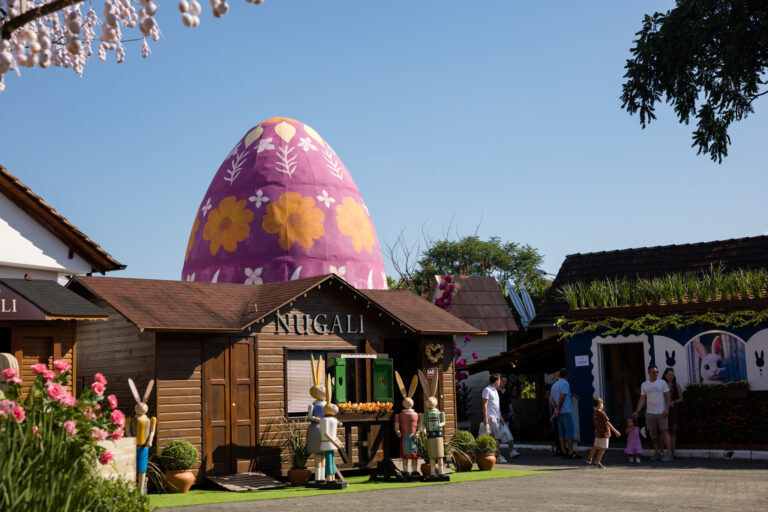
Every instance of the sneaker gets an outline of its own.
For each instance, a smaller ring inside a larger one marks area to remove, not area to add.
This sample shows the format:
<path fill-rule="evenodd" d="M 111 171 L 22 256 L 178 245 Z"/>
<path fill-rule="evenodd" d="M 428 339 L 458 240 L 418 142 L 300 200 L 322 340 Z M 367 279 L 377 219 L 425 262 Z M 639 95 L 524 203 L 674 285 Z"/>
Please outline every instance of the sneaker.
<path fill-rule="evenodd" d="M 498 463 L 503 464 L 507 464 L 508 462 L 508 460 L 502 456 L 500 455 L 497 460 Z"/>
<path fill-rule="evenodd" d="M 636 463 L 639 464 L 641 463 L 641 461 L 640 457 L 636 457 L 635 460 Z"/>
<path fill-rule="evenodd" d="M 590 459 L 586 459 L 585 462 L 588 466 L 589 465 L 593 464 L 592 460 Z"/>
<path fill-rule="evenodd" d="M 518 451 L 513 449 L 511 453 L 510 454 L 510 458 L 515 458 L 519 456 L 521 454 Z"/>
<path fill-rule="evenodd" d="M 635 460 L 631 455 L 629 458 L 629 463 L 633 463 Z"/>
<path fill-rule="evenodd" d="M 569 459 L 578 459 L 582 458 L 576 453 L 574 452 L 572 453 L 567 455 L 566 458 Z"/>
<path fill-rule="evenodd" d="M 670 461 L 674 461 L 674 457 L 668 454 L 665 454 L 662 458 L 661 456 L 661 461 L 670 462 Z"/>
<path fill-rule="evenodd" d="M 595 467 L 599 469 L 605 469 L 605 466 L 601 464 L 603 463 L 598 462 L 594 464 Z"/>

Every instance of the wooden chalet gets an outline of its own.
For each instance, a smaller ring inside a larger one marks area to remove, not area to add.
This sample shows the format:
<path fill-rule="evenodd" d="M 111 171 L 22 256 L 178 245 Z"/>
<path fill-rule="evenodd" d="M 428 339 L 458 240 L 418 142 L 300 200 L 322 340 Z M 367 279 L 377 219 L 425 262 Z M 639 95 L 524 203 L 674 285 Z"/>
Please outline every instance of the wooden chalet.
<path fill-rule="evenodd" d="M 440 405 L 447 415 L 446 435 L 449 439 L 456 427 L 454 366 L 452 360 L 452 336 L 486 334 L 412 293 L 399 290 L 358 290 L 333 274 L 278 283 L 249 285 L 87 277 L 76 277 L 68 286 L 109 313 L 109 321 L 78 324 L 80 372 L 103 372 L 123 408 L 133 403 L 125 380 L 131 376 L 142 389 L 152 377 L 157 381 L 149 406 L 158 419 L 157 441 L 160 449 L 172 439 L 187 439 L 201 451 L 198 477 L 259 470 L 276 475 L 291 468 L 278 433 L 286 418 L 303 421 L 310 401 L 310 354 L 323 357 L 334 380 L 334 402 L 395 402 L 394 411 L 379 413 L 341 413 L 340 439 L 346 444 L 339 461 L 341 468 L 367 467 L 385 455 L 398 456 L 391 427 L 393 412 L 400 410 L 400 397 L 393 392 L 393 369 L 408 379 L 422 368 L 430 378 L 441 377 Z M 431 363 L 425 351 L 429 343 L 433 360 L 435 346 L 443 347 L 443 358 Z M 417 410 L 424 408 L 420 390 L 416 396 Z"/>

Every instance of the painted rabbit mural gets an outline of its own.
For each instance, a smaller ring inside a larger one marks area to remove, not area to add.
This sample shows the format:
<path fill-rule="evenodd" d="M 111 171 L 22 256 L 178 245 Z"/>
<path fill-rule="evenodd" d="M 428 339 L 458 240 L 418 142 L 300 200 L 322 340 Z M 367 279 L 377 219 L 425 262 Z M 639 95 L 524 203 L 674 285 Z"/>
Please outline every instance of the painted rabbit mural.
<path fill-rule="evenodd" d="M 719 384 L 747 379 L 745 342 L 736 336 L 722 331 L 710 331 L 698 335 L 691 340 L 687 346 L 687 353 L 689 365 L 689 378 L 690 382 L 706 384 Z"/>

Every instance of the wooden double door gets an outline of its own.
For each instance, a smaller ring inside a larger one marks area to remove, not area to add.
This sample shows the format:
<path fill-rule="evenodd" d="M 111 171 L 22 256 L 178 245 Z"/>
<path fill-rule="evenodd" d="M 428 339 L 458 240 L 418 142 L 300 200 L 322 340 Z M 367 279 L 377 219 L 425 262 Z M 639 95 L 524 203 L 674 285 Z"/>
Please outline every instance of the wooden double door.
<path fill-rule="evenodd" d="M 204 390 L 203 406 L 205 453 L 204 466 L 208 475 L 237 473 L 250 471 L 255 461 L 256 436 L 255 363 L 253 340 L 248 338 L 217 337 L 206 339 L 203 343 L 204 362 L 203 367 Z"/>

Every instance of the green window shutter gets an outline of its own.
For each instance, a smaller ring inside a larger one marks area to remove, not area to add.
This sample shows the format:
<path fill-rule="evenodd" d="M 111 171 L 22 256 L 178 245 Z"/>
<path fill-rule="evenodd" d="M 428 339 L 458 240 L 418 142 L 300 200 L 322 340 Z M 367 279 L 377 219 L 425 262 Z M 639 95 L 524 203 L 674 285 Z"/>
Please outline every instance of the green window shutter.
<path fill-rule="evenodd" d="M 393 360 L 390 358 L 373 359 L 374 367 L 374 401 L 385 402 L 394 402 L 393 371 Z"/>
<path fill-rule="evenodd" d="M 334 358 L 330 360 L 330 374 L 332 378 L 332 399 L 333 403 L 339 404 L 347 401 L 346 394 L 346 359 L 340 358 Z"/>

